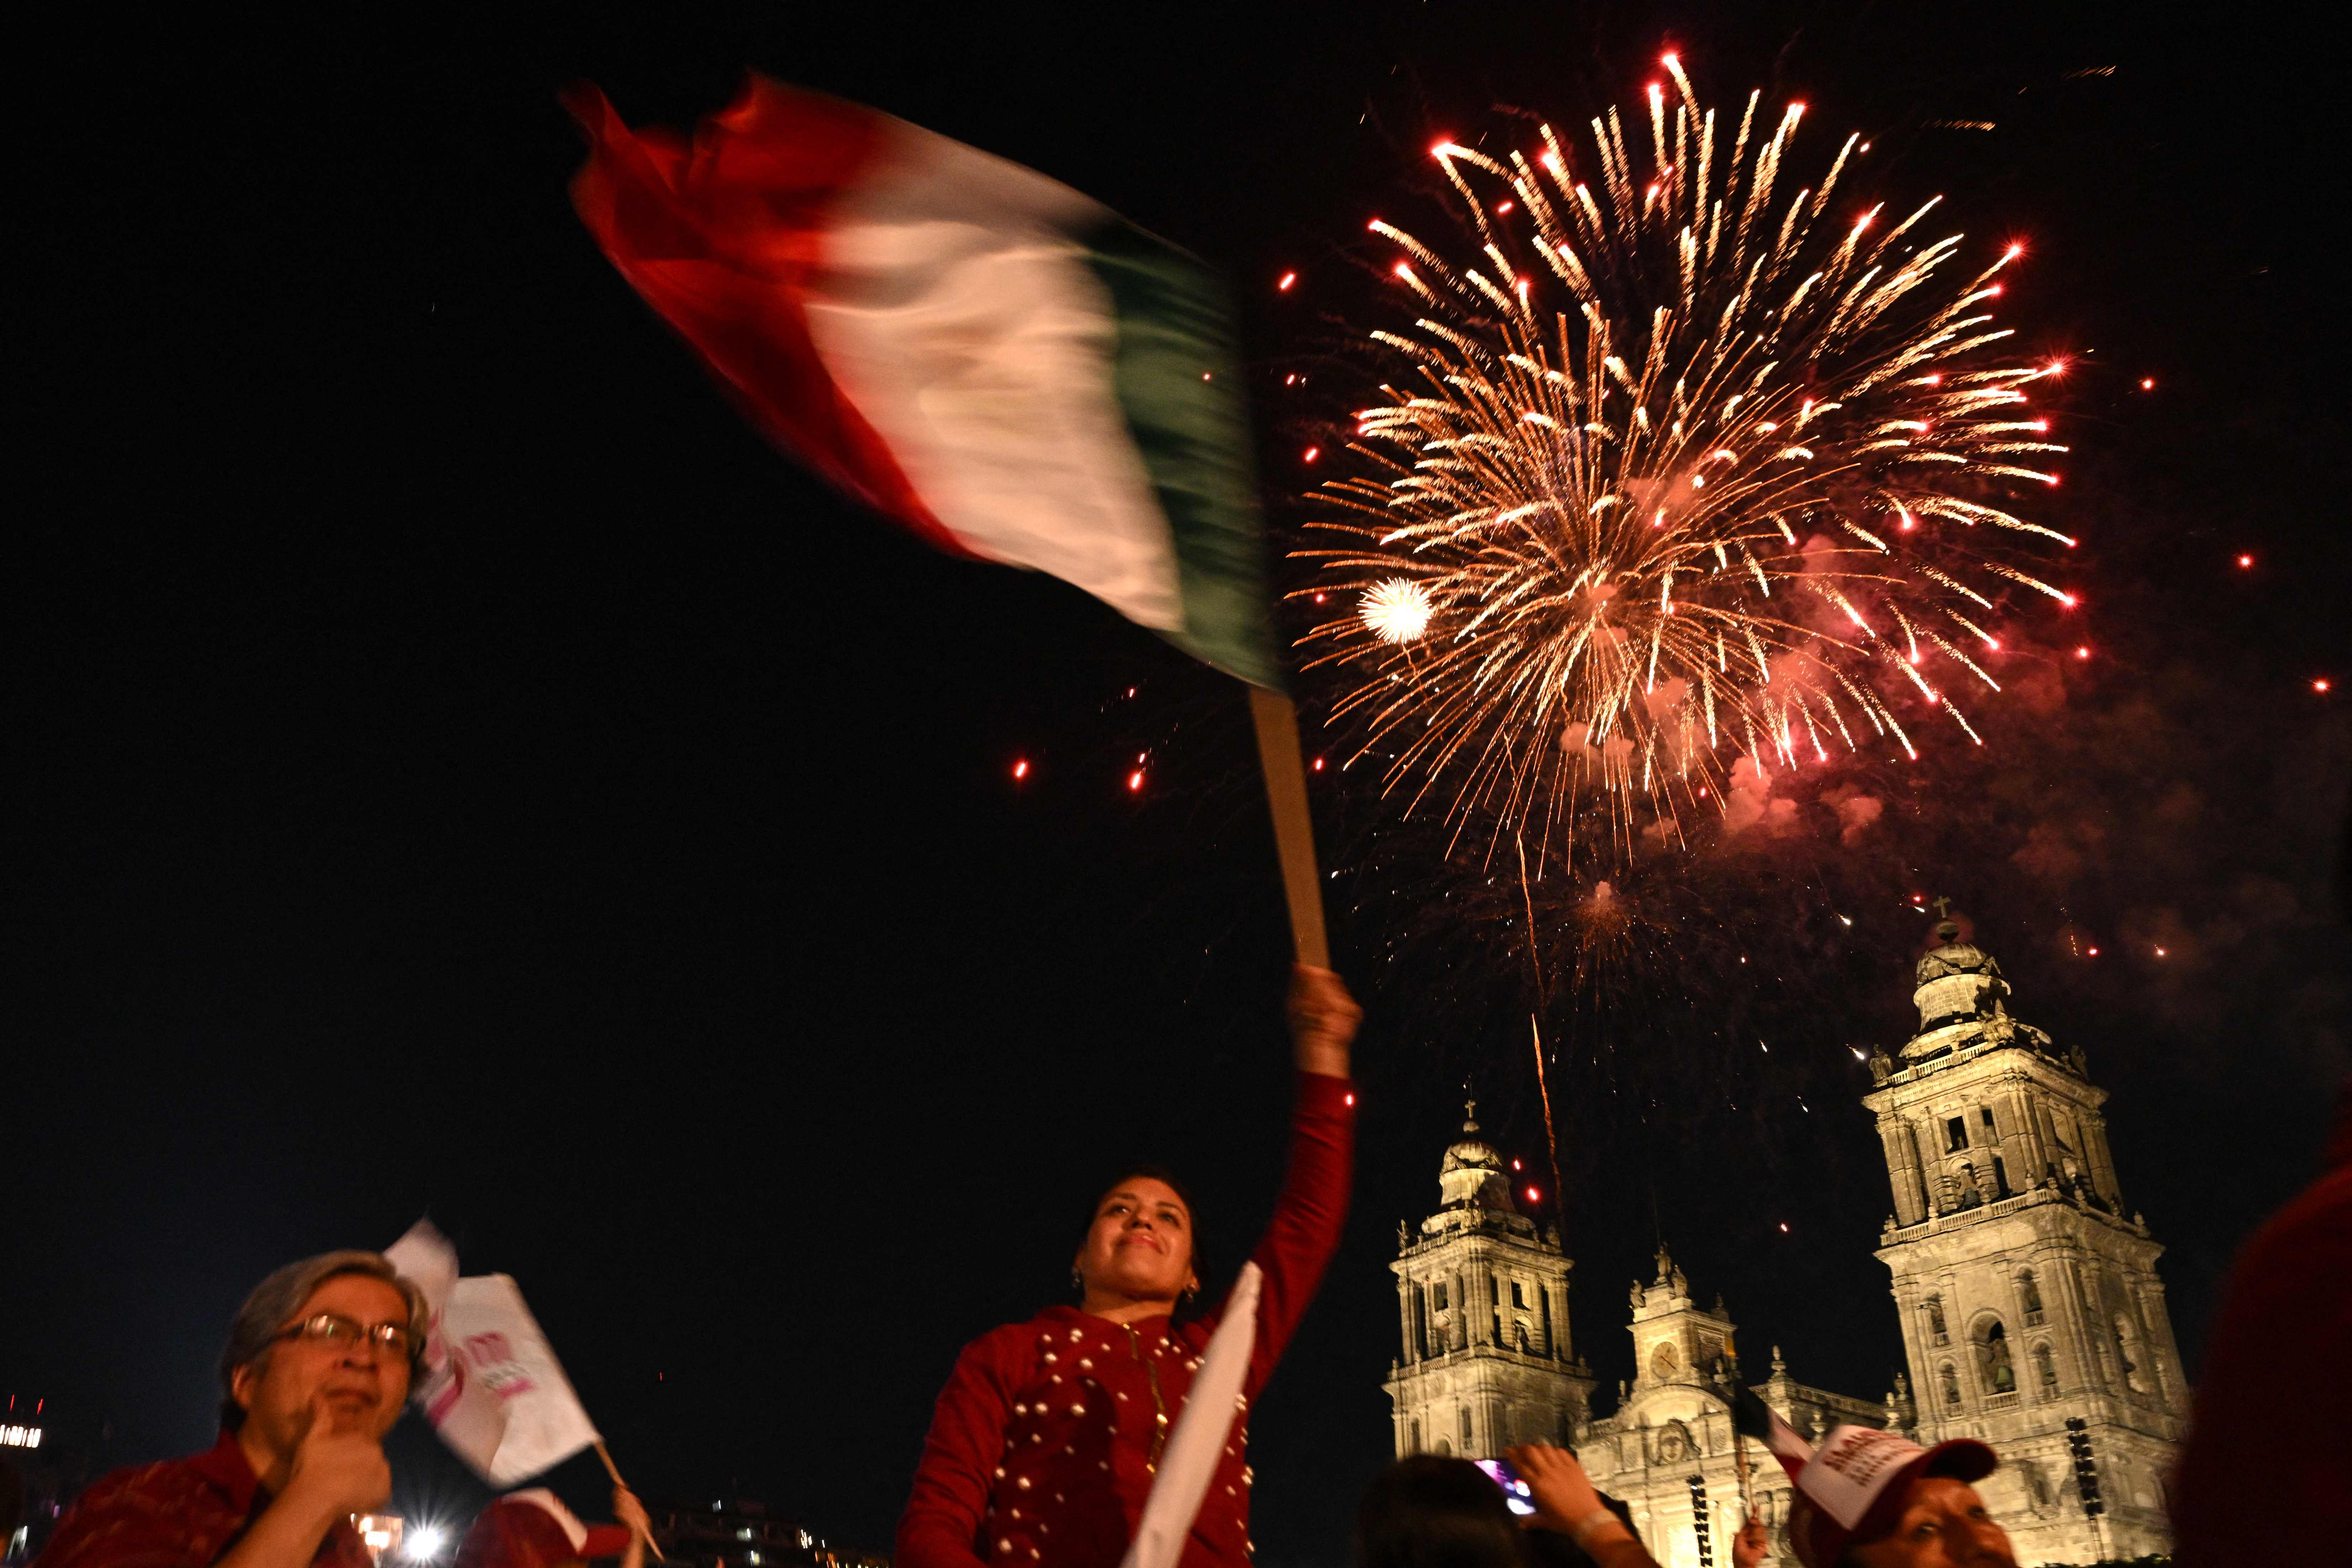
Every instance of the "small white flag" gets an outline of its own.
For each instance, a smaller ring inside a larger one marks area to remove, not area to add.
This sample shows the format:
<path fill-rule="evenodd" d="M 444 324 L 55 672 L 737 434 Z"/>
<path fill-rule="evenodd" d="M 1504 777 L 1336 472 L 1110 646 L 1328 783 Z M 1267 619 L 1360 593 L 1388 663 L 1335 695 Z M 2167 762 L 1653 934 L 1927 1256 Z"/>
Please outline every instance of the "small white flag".
<path fill-rule="evenodd" d="M 1252 1355 L 1262 1272 L 1255 1263 L 1247 1263 L 1226 1300 L 1223 1318 L 1213 1334 L 1197 1375 L 1167 1446 L 1121 1568 L 1174 1568 L 1221 1460 L 1238 1410 Z"/>
<path fill-rule="evenodd" d="M 599 1436 L 512 1279 L 503 1275 L 460 1278 L 454 1248 L 429 1222 L 420 1221 L 384 1254 L 425 1296 L 431 1317 L 426 1337 L 425 1374 L 413 1395 L 445 1443 L 489 1484 L 502 1489 L 542 1472 L 597 1441 Z"/>

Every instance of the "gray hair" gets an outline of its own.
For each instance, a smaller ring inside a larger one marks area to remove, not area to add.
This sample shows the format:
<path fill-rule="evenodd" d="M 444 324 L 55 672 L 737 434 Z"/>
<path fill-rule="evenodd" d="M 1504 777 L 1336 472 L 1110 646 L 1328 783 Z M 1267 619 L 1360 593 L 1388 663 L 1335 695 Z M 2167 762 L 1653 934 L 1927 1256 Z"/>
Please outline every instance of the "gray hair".
<path fill-rule="evenodd" d="M 407 1304 L 412 1342 L 408 1370 L 413 1386 L 420 1375 L 428 1309 L 421 1290 L 379 1252 L 344 1248 L 284 1265 L 254 1288 L 233 1320 L 219 1364 L 224 1397 L 221 1413 L 222 1426 L 233 1432 L 242 1425 L 246 1413 L 234 1395 L 234 1379 L 241 1369 L 263 1369 L 280 1332 L 324 1282 L 338 1276 L 355 1275 L 381 1279 L 401 1292 Z"/>

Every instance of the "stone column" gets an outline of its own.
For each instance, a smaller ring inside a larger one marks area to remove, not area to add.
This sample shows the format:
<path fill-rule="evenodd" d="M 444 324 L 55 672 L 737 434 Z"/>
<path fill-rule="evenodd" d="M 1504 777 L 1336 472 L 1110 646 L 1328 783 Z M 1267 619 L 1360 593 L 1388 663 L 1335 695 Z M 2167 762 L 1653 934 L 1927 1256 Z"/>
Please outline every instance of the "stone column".
<path fill-rule="evenodd" d="M 2060 1298 L 2059 1310 L 2064 1320 L 2063 1334 L 2072 1363 L 2072 1387 L 2062 1378 L 2061 1394 L 2105 1394 L 2108 1391 L 2106 1361 L 2091 1336 L 2105 1333 L 2082 1277 L 2082 1256 L 2079 1247 L 2069 1244 L 2053 1279 L 2043 1283 L 2045 1305 L 2050 1301 L 2053 1284 Z"/>
<path fill-rule="evenodd" d="M 2082 1115 L 2081 1124 L 2086 1147 L 2085 1154 L 2094 1184 L 2102 1196 L 2121 1215 L 2122 1205 L 2119 1184 L 2108 1142 L 2104 1117 L 2093 1110 Z"/>
<path fill-rule="evenodd" d="M 1925 1218 L 1925 1198 L 1916 1145 L 1908 1121 L 1892 1112 L 1881 1120 L 1880 1130 L 1889 1173 L 1892 1194 L 1898 1225 L 1908 1227 Z"/>
<path fill-rule="evenodd" d="M 1928 1422 L 1941 1420 L 1939 1393 L 1934 1386 L 1932 1366 L 1927 1359 L 1928 1345 L 1916 1290 L 1906 1278 L 1893 1286 L 1890 1292 L 1895 1300 L 1914 1387 L 1915 1422 L 1925 1428 Z M 1923 1442 L 1932 1428 L 1921 1432 Z"/>
<path fill-rule="evenodd" d="M 2186 1415 L 2189 1388 L 2165 1300 L 2164 1286 L 2159 1277 L 2151 1269 L 2136 1272 L 2133 1281 L 2134 1293 L 2157 1376 L 2168 1409 L 2176 1416 Z"/>
<path fill-rule="evenodd" d="M 2045 1099 L 2037 1094 L 2029 1102 L 2032 1114 L 2032 1121 L 2040 1148 L 2041 1163 L 2033 1173 L 2037 1178 L 2053 1174 L 2063 1174 L 2057 1151 L 2058 1139 Z"/>
<path fill-rule="evenodd" d="M 1413 1297 L 1417 1288 L 1408 1276 L 1400 1275 L 1398 1284 L 1402 1345 L 1401 1363 L 1410 1366 L 1418 1360 L 1413 1317 Z"/>
<path fill-rule="evenodd" d="M 2004 1097 L 2011 1135 L 2005 1141 L 2010 1146 L 2009 1162 L 2012 1188 L 2020 1192 L 2030 1190 L 2042 1176 L 2049 1157 L 2032 1110 L 2029 1094 L 2023 1083 L 2012 1081 L 2007 1088 Z"/>

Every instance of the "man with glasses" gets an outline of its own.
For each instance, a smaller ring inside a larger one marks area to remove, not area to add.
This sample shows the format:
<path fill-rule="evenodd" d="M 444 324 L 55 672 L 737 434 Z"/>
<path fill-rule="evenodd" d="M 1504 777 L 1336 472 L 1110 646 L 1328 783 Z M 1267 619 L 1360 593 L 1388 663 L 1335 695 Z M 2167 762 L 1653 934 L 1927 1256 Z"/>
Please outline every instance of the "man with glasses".
<path fill-rule="evenodd" d="M 203 1455 L 113 1472 L 91 1485 L 65 1517 L 37 1562 L 38 1568 L 370 1568 L 372 1557 L 351 1523 L 352 1515 L 378 1510 L 389 1496 L 392 1478 L 381 1442 L 402 1411 L 421 1350 L 426 1309 L 417 1289 L 378 1253 L 346 1249 L 280 1268 L 256 1288 L 234 1320 L 219 1365 L 225 1391 L 220 1440 Z"/>

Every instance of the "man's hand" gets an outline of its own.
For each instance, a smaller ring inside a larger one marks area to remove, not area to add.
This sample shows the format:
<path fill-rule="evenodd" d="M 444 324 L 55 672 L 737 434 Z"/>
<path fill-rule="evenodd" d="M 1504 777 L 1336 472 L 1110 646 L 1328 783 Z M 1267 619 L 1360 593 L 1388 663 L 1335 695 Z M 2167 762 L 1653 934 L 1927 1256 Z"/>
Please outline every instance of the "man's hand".
<path fill-rule="evenodd" d="M 1759 1519 L 1751 1516 L 1734 1538 L 1732 1547 L 1735 1568 L 1757 1568 L 1763 1562 L 1769 1549 L 1769 1536 L 1766 1528 Z"/>
<path fill-rule="evenodd" d="M 1330 971 L 1298 963 L 1293 969 L 1286 1010 L 1294 1044 L 1294 1061 L 1300 1070 L 1344 1079 L 1349 1072 L 1349 1047 L 1361 1019 L 1362 1012 L 1337 974 Z"/>
<path fill-rule="evenodd" d="M 381 1508 L 392 1493 L 392 1474 L 379 1437 L 367 1429 L 367 1424 L 340 1417 L 322 1394 L 312 1405 L 310 1426 L 294 1457 L 283 1501 L 331 1520 L 347 1514 L 370 1512 Z"/>

